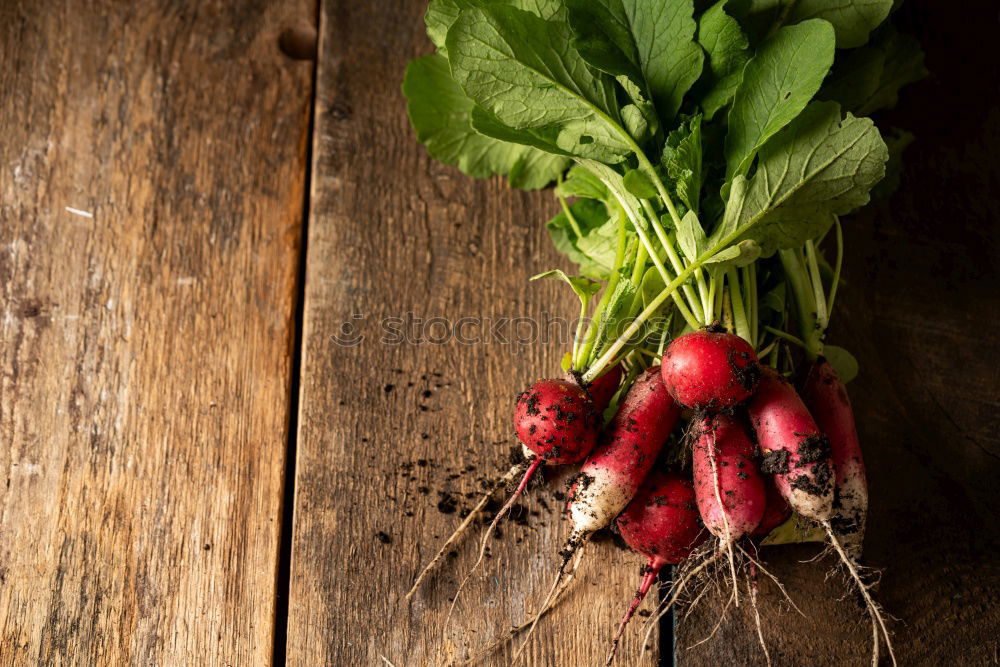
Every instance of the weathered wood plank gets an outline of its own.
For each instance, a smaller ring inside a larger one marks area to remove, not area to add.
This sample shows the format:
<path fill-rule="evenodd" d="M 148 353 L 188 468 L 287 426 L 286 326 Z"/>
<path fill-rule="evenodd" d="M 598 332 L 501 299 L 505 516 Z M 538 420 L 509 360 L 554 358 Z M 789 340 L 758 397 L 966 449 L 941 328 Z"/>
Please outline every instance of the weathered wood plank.
<path fill-rule="evenodd" d="M 932 77 L 904 91 L 899 108 L 880 119 L 880 125 L 905 127 L 918 137 L 907 153 L 902 187 L 893 197 L 845 223 L 848 256 L 830 341 L 850 348 L 860 360 L 861 375 L 850 385 L 871 484 L 871 507 L 865 560 L 886 569 L 878 595 L 887 610 L 901 619 L 893 625 L 900 665 L 995 664 L 1000 607 L 997 480 L 1000 476 L 1000 391 L 996 362 L 1000 352 L 1000 336 L 996 327 L 1000 201 L 996 153 L 1000 140 L 1000 77 L 996 70 L 967 66 L 990 58 L 997 6 L 989 1 L 965 3 L 961 11 L 929 0 L 912 0 L 904 9 L 907 26 L 923 43 Z M 838 601 L 845 589 L 839 580 L 823 581 L 832 560 L 800 564 L 818 551 L 813 547 L 780 547 L 764 555 L 808 617 L 777 611 L 775 586 L 764 584 L 764 631 L 776 665 L 868 664 L 871 630 L 853 599 Z M 764 664 L 746 608 L 732 615 L 712 640 L 689 652 L 686 647 L 705 636 L 719 616 L 718 600 L 690 617 L 679 632 L 678 664 Z"/>
<path fill-rule="evenodd" d="M 481 646 L 514 621 L 522 621 L 548 589 L 566 527 L 558 517 L 558 480 L 532 492 L 526 526 L 509 524 L 442 637 L 442 624 L 459 575 L 469 570 L 478 539 L 465 541 L 445 572 L 430 582 L 408 610 L 400 601 L 416 573 L 460 519 L 438 511 L 439 492 L 478 492 L 477 475 L 505 471 L 512 430 L 510 418 L 515 393 L 537 376 L 556 373 L 566 345 L 496 340 L 486 319 L 573 314 L 572 298 L 554 285 L 527 283 L 528 276 L 559 263 L 542 224 L 558 209 L 550 194 L 523 195 L 498 181 L 476 182 L 431 161 L 410 132 L 399 87 L 406 60 L 429 50 L 422 23 L 423 0 L 402 3 L 324 2 L 318 79 L 314 177 L 309 228 L 300 418 L 288 640 L 289 664 L 379 664 L 383 655 L 395 665 L 435 664 Z M 612 631 L 638 580 L 639 558 L 600 543 L 574 595 L 540 627 L 529 656 L 529 665 L 588 665 L 603 660 Z M 452 338 L 435 345 L 447 325 L 424 327 L 425 343 L 382 344 L 380 320 L 412 312 L 416 317 L 475 318 L 461 333 L 491 340 L 466 346 Z M 508 324 L 499 334 L 514 339 L 529 335 L 526 324 Z M 353 347 L 336 342 L 350 338 L 349 324 L 365 339 Z M 489 663 L 506 664 L 511 654 L 500 652 Z"/>
<path fill-rule="evenodd" d="M 265 664 L 271 656 L 283 469 L 288 419 L 297 254 L 301 225 L 312 64 L 290 60 L 278 51 L 277 39 L 284 21 L 311 16 L 310 1 L 143 2 L 7 2 L 0 4 L 0 338 L 0 664 Z"/>

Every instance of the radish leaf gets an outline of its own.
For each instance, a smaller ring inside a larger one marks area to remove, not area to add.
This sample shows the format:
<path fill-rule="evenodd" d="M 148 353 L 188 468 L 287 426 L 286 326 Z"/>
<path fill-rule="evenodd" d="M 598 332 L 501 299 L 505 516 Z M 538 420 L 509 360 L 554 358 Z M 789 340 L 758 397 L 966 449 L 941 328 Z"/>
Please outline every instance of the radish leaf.
<path fill-rule="evenodd" d="M 740 237 L 755 239 L 769 256 L 775 249 L 795 247 L 823 232 L 832 221 L 832 216 L 845 214 L 867 203 L 870 189 L 883 177 L 889 152 L 871 120 L 849 115 L 842 119 L 839 106 L 832 102 L 815 102 L 762 149 L 756 173 L 748 182 L 740 175 L 734 183 L 723 224 L 713 237 L 718 241 L 741 229 Z"/>
<path fill-rule="evenodd" d="M 748 62 L 728 116 L 729 130 L 726 140 L 725 152 L 727 165 L 726 179 L 729 183 L 736 177 L 746 174 L 754 157 L 765 142 L 797 116 L 818 90 L 833 61 L 834 55 L 834 34 L 830 24 L 821 20 L 810 20 L 798 25 L 781 28 L 765 42 L 755 56 Z"/>
<path fill-rule="evenodd" d="M 603 75 L 595 74 L 571 47 L 568 27 L 563 23 L 543 20 L 528 12 L 500 5 L 491 5 L 481 8 L 463 10 L 449 29 L 446 41 L 453 76 L 469 97 L 504 125 L 516 130 L 534 130 L 562 151 L 577 156 L 613 163 L 621 161 L 635 149 L 635 143 L 617 121 L 619 114 L 612 81 Z"/>
<path fill-rule="evenodd" d="M 690 210 L 698 211 L 701 187 L 702 169 L 702 153 L 701 116 L 697 115 L 683 121 L 679 127 L 670 133 L 666 141 L 661 160 L 678 196 Z"/>
<path fill-rule="evenodd" d="M 569 0 L 569 21 L 575 36 L 573 45 L 591 66 L 615 76 L 624 75 L 636 81 L 644 81 L 662 120 L 669 120 L 676 115 L 684 96 L 700 75 L 704 57 L 702 50 L 692 41 L 697 27 L 693 17 L 693 0 Z"/>
<path fill-rule="evenodd" d="M 418 138 L 426 147 L 431 156 L 444 163 L 455 165 L 467 175 L 477 178 L 485 178 L 495 174 L 507 175 L 512 186 L 525 189 L 538 189 L 553 181 L 568 165 L 568 159 L 526 146 L 504 142 L 482 135 L 473 129 L 470 117 L 474 104 L 451 78 L 447 62 L 441 55 L 430 55 L 411 61 L 407 68 L 402 90 L 408 99 L 407 111 Z"/>
<path fill-rule="evenodd" d="M 749 58 L 748 49 L 749 43 L 736 20 L 725 12 L 725 8 L 729 0 L 721 0 L 701 14 L 698 24 L 698 42 L 708 55 L 708 69 L 704 75 L 709 86 L 701 101 L 701 107 L 704 112 L 706 120 L 711 120 L 716 112 L 731 102 L 742 77 L 743 69 Z"/>
<path fill-rule="evenodd" d="M 786 20 L 787 24 L 797 23 L 804 20 L 817 18 L 829 21 L 835 30 L 837 48 L 851 48 L 860 46 L 866 43 L 870 32 L 886 19 L 893 5 L 893 0 L 798 0 L 793 3 Z"/>

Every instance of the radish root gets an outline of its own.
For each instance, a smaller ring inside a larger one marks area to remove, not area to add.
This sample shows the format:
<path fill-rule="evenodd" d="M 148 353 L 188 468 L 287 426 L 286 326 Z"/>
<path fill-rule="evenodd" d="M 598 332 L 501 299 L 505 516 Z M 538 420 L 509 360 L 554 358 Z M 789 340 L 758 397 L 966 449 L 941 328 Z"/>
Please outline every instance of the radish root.
<path fill-rule="evenodd" d="M 645 624 L 649 626 L 639 649 L 639 659 L 648 645 L 653 629 L 658 626 L 660 619 L 667 613 L 680 597 L 688 582 L 700 572 L 724 555 L 725 551 L 715 551 L 712 555 L 708 556 L 700 563 L 689 570 L 669 591 L 670 598 L 661 604 L 656 614 L 649 617 Z"/>
<path fill-rule="evenodd" d="M 518 634 L 531 627 L 534 621 L 534 616 L 532 619 L 512 628 L 506 633 L 478 652 L 462 665 L 469 665 L 480 661 L 506 643 L 513 640 Z M 577 553 L 573 565 L 557 590 L 551 601 L 538 612 L 539 618 L 554 610 L 558 603 L 573 581 L 579 568 L 586 549 L 585 543 Z"/>
<path fill-rule="evenodd" d="M 514 466 L 488 491 L 484 494 L 479 502 L 470 512 L 447 540 L 443 544 L 435 556 L 422 570 L 403 599 L 409 602 L 424 580 L 443 560 L 450 547 L 458 541 L 492 497 L 498 490 L 505 487 L 518 477 L 523 474 L 529 465 L 528 460 Z"/>
<path fill-rule="evenodd" d="M 869 585 L 865 583 L 858 570 L 858 566 L 843 548 L 832 529 L 828 520 L 820 522 L 826 530 L 832 546 L 837 553 L 860 592 L 866 604 L 868 613 L 871 619 L 873 628 L 873 648 L 872 663 L 873 667 L 877 667 L 879 659 L 880 648 L 879 633 L 885 642 L 892 664 L 896 667 L 897 663 L 890 637 L 880 605 L 873 599 L 869 592 Z"/>
<path fill-rule="evenodd" d="M 753 613 L 758 638 L 765 657 L 766 665 L 771 667 L 772 663 L 763 633 L 761 620 L 757 602 L 758 589 L 757 584 L 757 573 L 755 564 L 751 561 L 750 568 L 750 573 L 747 583 L 749 591 L 750 602 Z"/>
<path fill-rule="evenodd" d="M 506 515 L 526 487 L 534 473 L 545 460 L 540 457 L 535 457 L 531 462 L 517 488 L 505 504 L 497 513 L 487 530 L 482 539 L 479 554 L 477 560 L 456 591 L 442 627 L 443 632 L 447 629 L 451 617 L 459 599 L 461 593 L 485 558 L 488 542 L 500 520 Z"/>
<path fill-rule="evenodd" d="M 588 541 L 591 535 L 590 533 L 584 533 L 574 532 L 569 539 L 566 546 L 562 551 L 562 561 L 556 577 L 539 610 L 532 622 L 523 641 L 512 659 L 511 664 L 516 665 L 528 644 L 537 624 L 548 607 L 566 572 L 566 566 L 569 561 Z"/>

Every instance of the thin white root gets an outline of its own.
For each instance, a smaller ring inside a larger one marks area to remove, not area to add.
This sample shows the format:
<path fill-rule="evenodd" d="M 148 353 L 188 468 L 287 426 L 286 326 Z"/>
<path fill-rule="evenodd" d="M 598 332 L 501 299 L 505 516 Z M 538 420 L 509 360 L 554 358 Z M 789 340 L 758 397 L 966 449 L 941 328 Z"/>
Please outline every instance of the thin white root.
<path fill-rule="evenodd" d="M 879 655 L 879 629 L 885 642 L 891 660 L 894 667 L 897 663 L 889 634 L 883 616 L 881 608 L 869 593 L 868 586 L 863 580 L 857 569 L 857 565 L 840 544 L 828 521 L 821 522 L 827 532 L 831 544 L 840 557 L 842 561 L 859 590 L 867 606 L 868 612 L 873 624 L 873 667 L 877 666 Z"/>
<path fill-rule="evenodd" d="M 571 555 L 563 555 L 563 560 L 551 587 L 530 626 L 523 641 L 511 660 L 511 665 L 516 665 L 528 644 L 533 633 L 539 621 L 549 607 L 560 584 L 566 573 L 566 565 Z M 574 555 L 579 553 L 588 542 L 591 535 L 574 533 L 568 542 L 568 547 Z"/>
<path fill-rule="evenodd" d="M 446 632 L 452 615 L 463 590 L 484 560 L 489 540 L 495 531 L 497 525 L 509 512 L 515 502 L 520 496 L 533 474 L 544 461 L 540 458 L 535 458 L 527 468 L 518 487 L 501 509 L 497 513 L 487 530 L 482 539 L 479 554 L 475 563 L 461 583 L 453 598 L 442 627 L 442 633 Z"/>
<path fill-rule="evenodd" d="M 512 628 L 501 637 L 497 638 L 490 644 L 479 651 L 472 658 L 460 664 L 464 665 L 470 665 L 478 662 L 495 651 L 504 644 L 514 639 L 518 634 L 531 627 L 534 619 Z M 543 617 L 554 609 L 573 581 L 580 566 L 586 547 L 586 543 L 578 551 L 572 567 L 557 590 L 550 603 L 541 609 L 538 617 Z"/>
<path fill-rule="evenodd" d="M 763 651 L 767 666 L 771 667 L 772 663 L 763 633 L 761 620 L 759 610 L 757 604 L 757 588 L 756 581 L 749 578 L 747 582 L 750 596 L 750 601 L 754 617 L 759 642 Z"/>
<path fill-rule="evenodd" d="M 752 556 L 744 549 L 737 544 L 737 547 L 751 563 L 755 567 L 773 581 L 783 596 L 795 611 L 805 618 L 806 616 L 802 611 L 795 603 L 788 593 L 783 583 L 773 574 L 763 566 L 761 562 Z"/>
<path fill-rule="evenodd" d="M 668 600 L 661 604 L 656 613 L 648 618 L 645 624 L 649 626 L 639 649 L 639 656 L 637 664 L 649 642 L 653 629 L 657 627 L 660 620 L 674 605 L 690 580 L 701 571 L 720 558 L 726 552 L 722 551 L 717 551 L 712 555 L 706 558 L 703 562 L 692 568 L 675 584 L 671 587 Z"/>
<path fill-rule="evenodd" d="M 729 597 L 721 612 L 718 620 L 710 633 L 703 639 L 688 647 L 687 650 L 691 650 L 702 644 L 707 642 L 712 639 L 719 629 L 726 618 L 730 605 L 732 605 L 736 597 L 735 588 L 733 592 Z"/>
<path fill-rule="evenodd" d="M 479 502 L 463 520 L 452 534 L 443 544 L 435 556 L 422 570 L 404 597 L 404 601 L 409 601 L 417 591 L 424 580 L 443 560 L 452 545 L 458 541 L 497 491 L 505 487 L 524 473 L 528 465 L 528 461 L 514 466 L 488 491 L 484 494 Z"/>

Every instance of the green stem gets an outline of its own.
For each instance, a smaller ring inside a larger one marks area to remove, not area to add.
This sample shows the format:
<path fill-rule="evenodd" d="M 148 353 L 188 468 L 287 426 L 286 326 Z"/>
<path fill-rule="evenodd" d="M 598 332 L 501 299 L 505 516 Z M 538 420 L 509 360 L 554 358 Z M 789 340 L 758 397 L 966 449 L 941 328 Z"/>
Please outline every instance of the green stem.
<path fill-rule="evenodd" d="M 736 334 L 748 342 L 752 344 L 752 334 L 750 328 L 750 324 L 745 308 L 740 286 L 739 273 L 736 268 L 729 268 L 727 271 L 727 277 L 730 288 L 729 292 L 732 306 L 735 329 Z"/>
<path fill-rule="evenodd" d="M 581 337 L 583 333 L 583 323 L 586 318 L 587 308 L 589 304 L 589 299 L 581 299 L 581 309 L 578 323 L 576 328 L 571 357 L 571 367 L 576 371 L 579 355 L 579 349 L 581 342 Z"/>
<path fill-rule="evenodd" d="M 819 327 L 812 288 L 801 252 L 795 249 L 779 250 L 779 256 L 788 282 L 791 287 L 792 295 L 797 307 L 799 326 L 804 346 L 810 361 L 822 354 L 824 330 Z"/>
<path fill-rule="evenodd" d="M 659 220 L 649 201 L 644 199 L 641 203 L 660 242 L 665 251 L 675 273 L 680 273 L 683 269 L 683 264 L 665 230 Z M 700 323 L 704 323 L 705 314 L 701 309 L 701 305 L 690 285 L 685 284 L 682 289 L 694 316 Z M 664 278 L 665 284 L 668 279 Z"/>
<path fill-rule="evenodd" d="M 840 281 L 843 259 L 843 235 L 839 217 L 834 216 L 836 235 L 837 251 L 833 278 L 827 302 L 828 318 L 832 315 L 835 299 Z"/>
<path fill-rule="evenodd" d="M 743 277 L 745 288 L 747 309 L 749 316 L 749 322 L 751 337 L 751 345 L 756 349 L 759 339 L 759 308 L 756 277 L 756 263 L 751 263 L 742 269 Z"/>
<path fill-rule="evenodd" d="M 812 285 L 814 300 L 816 306 L 817 322 L 820 327 L 825 331 L 828 326 L 829 320 L 826 300 L 821 277 L 815 246 L 811 240 L 806 240 L 805 247 L 810 279 Z"/>
<path fill-rule="evenodd" d="M 610 274 L 608 283 L 595 310 L 594 316 L 589 325 L 584 340 L 584 345 L 579 355 L 574 357 L 574 370 L 581 372 L 585 366 L 595 341 L 600 322 L 603 317 L 611 296 L 620 281 L 620 269 L 624 263 L 626 239 L 626 220 L 624 210 L 620 216 L 614 268 Z"/>
<path fill-rule="evenodd" d="M 792 343 L 806 350 L 808 350 L 806 343 L 801 339 L 793 335 L 770 326 L 765 326 L 764 329 L 777 337 Z"/>

